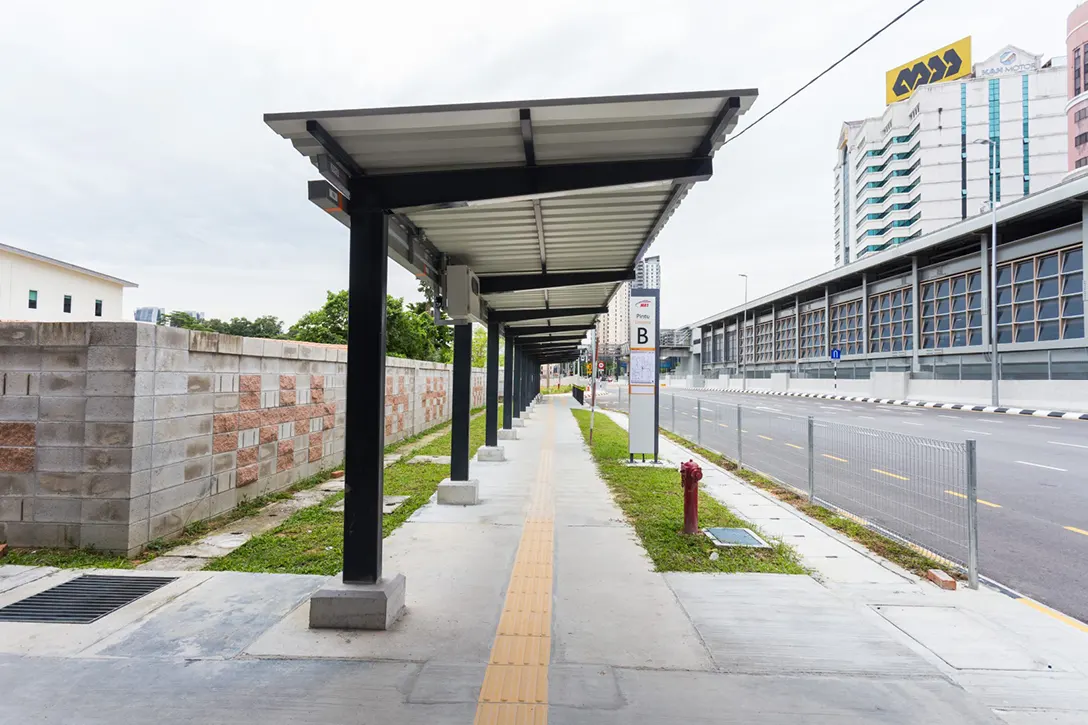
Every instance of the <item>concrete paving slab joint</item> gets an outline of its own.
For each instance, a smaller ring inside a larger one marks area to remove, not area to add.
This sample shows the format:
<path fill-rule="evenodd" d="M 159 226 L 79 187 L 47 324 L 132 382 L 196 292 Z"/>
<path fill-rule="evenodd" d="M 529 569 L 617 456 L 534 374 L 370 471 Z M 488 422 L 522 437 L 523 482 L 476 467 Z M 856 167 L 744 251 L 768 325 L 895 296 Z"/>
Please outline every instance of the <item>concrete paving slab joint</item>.
<path fill-rule="evenodd" d="M 500 446 L 481 446 L 477 452 L 477 460 L 483 462 L 505 462 L 504 449 Z"/>
<path fill-rule="evenodd" d="M 512 428 L 510 429 L 501 429 L 497 431 L 499 441 L 500 440 L 517 440 L 518 438 L 517 431 Z"/>
<path fill-rule="evenodd" d="M 479 503 L 479 482 L 475 479 L 464 481 L 454 481 L 448 478 L 441 481 L 437 488 L 437 502 L 441 505 L 475 505 Z"/>
<path fill-rule="evenodd" d="M 345 629 L 388 630 L 403 613 L 405 606 L 405 594 L 406 580 L 402 573 L 392 573 L 373 584 L 343 583 L 342 574 L 336 576 L 310 597 L 309 624 L 311 629 Z"/>

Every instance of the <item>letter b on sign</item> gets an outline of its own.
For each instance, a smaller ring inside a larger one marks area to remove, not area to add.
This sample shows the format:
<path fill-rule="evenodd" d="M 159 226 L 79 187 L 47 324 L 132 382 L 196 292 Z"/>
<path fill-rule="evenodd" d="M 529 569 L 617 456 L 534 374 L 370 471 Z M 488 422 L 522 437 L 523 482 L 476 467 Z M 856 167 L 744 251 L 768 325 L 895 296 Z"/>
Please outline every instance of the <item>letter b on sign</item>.
<path fill-rule="evenodd" d="M 648 343 L 648 332 L 647 328 L 643 327 L 639 327 L 637 330 L 637 344 L 644 345 Z"/>

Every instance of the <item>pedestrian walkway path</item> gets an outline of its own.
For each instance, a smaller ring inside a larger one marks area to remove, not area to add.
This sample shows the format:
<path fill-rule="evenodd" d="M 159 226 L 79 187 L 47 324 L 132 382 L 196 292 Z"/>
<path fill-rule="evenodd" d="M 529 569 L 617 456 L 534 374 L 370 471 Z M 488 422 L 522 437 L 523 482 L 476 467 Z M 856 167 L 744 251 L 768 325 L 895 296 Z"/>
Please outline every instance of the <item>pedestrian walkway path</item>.
<path fill-rule="evenodd" d="M 1083 723 L 1088 720 L 1088 635 L 993 591 L 945 593 L 878 561 L 774 501 L 706 465 L 707 490 L 767 531 L 795 544 L 816 576 L 657 573 L 595 470 L 563 395 L 538 402 L 516 440 L 504 441 L 507 463 L 472 462 L 472 476 L 480 479 L 480 506 L 423 506 L 385 542 L 385 571 L 406 574 L 408 611 L 391 632 L 309 631 L 307 598 L 323 582 L 322 577 L 179 571 L 175 581 L 90 625 L 0 624 L 0 722 L 24 722 L 291 723 L 670 723 L 681 722 L 777 724 Z M 0 607 L 78 575 L 71 571 L 0 566 Z M 663 454 L 675 462 L 688 455 L 663 440 Z"/>

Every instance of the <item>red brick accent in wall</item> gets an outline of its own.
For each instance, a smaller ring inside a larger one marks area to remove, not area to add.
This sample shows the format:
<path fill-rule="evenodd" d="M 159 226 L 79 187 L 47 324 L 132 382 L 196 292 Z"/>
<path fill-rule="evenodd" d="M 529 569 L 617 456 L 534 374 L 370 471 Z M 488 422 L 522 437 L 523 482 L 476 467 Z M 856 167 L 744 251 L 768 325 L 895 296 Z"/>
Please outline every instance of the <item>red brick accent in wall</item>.
<path fill-rule="evenodd" d="M 254 392 L 259 393 L 261 390 L 261 376 L 258 374 L 244 374 L 239 376 L 239 390 L 242 392 Z"/>
<path fill-rule="evenodd" d="M 311 389 L 323 389 L 325 386 L 325 382 L 324 375 L 311 375 Z"/>
<path fill-rule="evenodd" d="M 238 420 L 237 414 L 229 413 L 227 414 L 216 414 L 213 419 L 213 429 L 215 433 L 225 433 L 238 430 Z"/>
<path fill-rule="evenodd" d="M 320 460 L 322 457 L 322 445 L 311 445 L 309 448 L 309 462 L 314 462 Z"/>
<path fill-rule="evenodd" d="M 308 445 L 311 447 L 316 446 L 320 447 L 323 442 L 323 436 L 321 432 L 314 432 L 309 434 L 309 438 Z"/>
<path fill-rule="evenodd" d="M 280 391 L 289 390 L 296 390 L 296 379 L 295 375 L 289 374 L 280 374 Z"/>
<path fill-rule="evenodd" d="M 270 426 L 265 426 L 260 429 L 260 443 L 262 444 L 272 442 L 277 440 L 278 434 L 276 426 L 268 425 Z"/>
<path fill-rule="evenodd" d="M 0 446 L 23 446 L 32 447 L 35 445 L 36 433 L 35 424 L 30 422 L 0 422 Z"/>
<path fill-rule="evenodd" d="M 235 432 L 223 433 L 214 435 L 213 440 L 213 453 L 223 453 L 236 450 L 238 441 L 238 434 Z"/>
<path fill-rule="evenodd" d="M 246 430 L 261 427 L 261 417 L 259 412 L 255 411 L 240 412 L 237 417 L 237 430 Z"/>
<path fill-rule="evenodd" d="M 323 388 L 316 388 L 311 390 L 311 400 L 315 403 L 320 403 L 324 402 L 324 392 L 325 392 Z"/>
<path fill-rule="evenodd" d="M 298 418 L 294 423 L 294 436 L 300 436 L 305 434 L 309 431 L 308 419 Z"/>
<path fill-rule="evenodd" d="M 259 466 L 255 464 L 252 464 L 238 469 L 237 473 L 236 486 L 240 487 L 251 484 L 257 481 L 258 476 Z"/>
<path fill-rule="evenodd" d="M 278 455 L 281 456 L 292 454 L 294 450 L 294 443 L 293 439 L 288 439 L 279 441 L 278 446 Z"/>
<path fill-rule="evenodd" d="M 328 415 L 323 418 L 323 430 L 329 430 L 333 428 L 335 424 L 334 416 Z"/>
<path fill-rule="evenodd" d="M 280 395 L 280 406 L 294 406 L 296 403 L 296 391 L 292 389 L 293 390 L 281 390 Z"/>
<path fill-rule="evenodd" d="M 261 401 L 259 392 L 244 392 L 240 394 L 240 408 L 243 410 L 256 410 L 260 408 Z"/>
<path fill-rule="evenodd" d="M 35 462 L 35 449 L 30 447 L 0 447 L 0 472 L 11 472 L 24 473 L 33 471 Z"/>
<path fill-rule="evenodd" d="M 238 449 L 237 456 L 237 465 L 240 467 L 248 466 L 257 462 L 258 454 L 258 449 L 255 445 L 251 447 Z"/>
<path fill-rule="evenodd" d="M 277 472 L 281 472 L 290 469 L 293 465 L 293 454 L 278 456 L 277 465 Z"/>

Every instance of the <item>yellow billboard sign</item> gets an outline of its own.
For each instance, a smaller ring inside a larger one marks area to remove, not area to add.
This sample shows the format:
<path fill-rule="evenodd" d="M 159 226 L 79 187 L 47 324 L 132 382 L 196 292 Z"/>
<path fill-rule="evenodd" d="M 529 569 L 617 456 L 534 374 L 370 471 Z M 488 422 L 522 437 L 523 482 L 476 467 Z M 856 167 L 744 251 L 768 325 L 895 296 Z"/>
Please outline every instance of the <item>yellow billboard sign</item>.
<path fill-rule="evenodd" d="M 971 73 L 971 37 L 969 36 L 886 72 L 886 103 L 890 104 L 907 98 L 920 86 L 958 79 Z"/>

